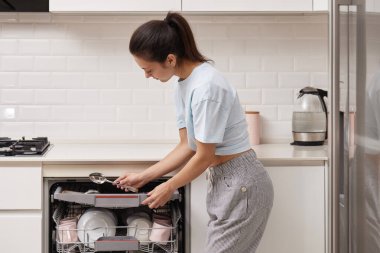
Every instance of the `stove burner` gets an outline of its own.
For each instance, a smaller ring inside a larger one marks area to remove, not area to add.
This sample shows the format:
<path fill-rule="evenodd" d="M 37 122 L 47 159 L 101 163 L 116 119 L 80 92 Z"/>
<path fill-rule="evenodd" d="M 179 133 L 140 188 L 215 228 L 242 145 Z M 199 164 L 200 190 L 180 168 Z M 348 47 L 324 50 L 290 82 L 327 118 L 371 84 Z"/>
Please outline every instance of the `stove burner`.
<path fill-rule="evenodd" d="M 47 151 L 50 144 L 47 137 L 41 137 L 33 138 L 30 140 L 26 140 L 24 136 L 19 140 L 11 140 L 11 138 L 5 137 L 0 137 L 0 156 L 15 156 L 38 155 L 43 155 Z"/>

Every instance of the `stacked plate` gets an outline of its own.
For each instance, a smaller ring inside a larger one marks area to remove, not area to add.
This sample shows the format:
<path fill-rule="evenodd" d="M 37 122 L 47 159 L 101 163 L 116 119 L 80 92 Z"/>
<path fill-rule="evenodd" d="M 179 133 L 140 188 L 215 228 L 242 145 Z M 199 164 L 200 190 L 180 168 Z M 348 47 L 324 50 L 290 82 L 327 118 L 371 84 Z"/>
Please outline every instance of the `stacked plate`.
<path fill-rule="evenodd" d="M 90 208 L 81 216 L 79 220 L 77 225 L 78 233 L 78 237 L 81 242 L 85 243 L 85 245 L 91 248 L 94 248 L 94 243 L 99 237 L 106 236 L 115 236 L 116 233 L 117 219 L 114 213 L 108 209 L 102 208 Z"/>

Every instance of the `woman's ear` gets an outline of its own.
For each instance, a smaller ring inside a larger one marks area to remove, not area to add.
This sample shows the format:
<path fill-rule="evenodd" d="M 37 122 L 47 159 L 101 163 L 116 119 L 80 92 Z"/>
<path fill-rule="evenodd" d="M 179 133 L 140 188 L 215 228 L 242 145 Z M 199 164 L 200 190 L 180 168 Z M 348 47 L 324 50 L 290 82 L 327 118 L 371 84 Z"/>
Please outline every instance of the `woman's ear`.
<path fill-rule="evenodd" d="M 167 59 L 168 64 L 172 67 L 175 67 L 176 65 L 176 56 L 173 54 L 168 54 Z"/>

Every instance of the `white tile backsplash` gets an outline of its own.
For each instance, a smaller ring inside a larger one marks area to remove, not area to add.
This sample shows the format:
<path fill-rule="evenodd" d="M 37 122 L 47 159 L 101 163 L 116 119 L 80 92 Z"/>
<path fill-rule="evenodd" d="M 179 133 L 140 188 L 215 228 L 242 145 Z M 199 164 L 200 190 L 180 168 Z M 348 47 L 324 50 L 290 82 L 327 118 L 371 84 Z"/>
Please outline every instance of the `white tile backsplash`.
<path fill-rule="evenodd" d="M 143 22 L 163 16 L 125 15 L 75 15 L 36 13 L 0 14 L 0 135 L 14 137 L 29 136 L 47 136 L 55 140 L 112 141 L 177 141 L 178 137 L 173 100 L 173 84 L 175 78 L 164 84 L 152 79 L 146 79 L 143 72 L 135 63 L 128 49 L 129 39 L 134 30 Z M 237 90 L 243 109 L 260 112 L 262 127 L 261 141 L 273 142 L 291 139 L 291 115 L 297 103 L 295 96 L 300 88 L 309 85 L 326 89 L 328 81 L 327 66 L 328 55 L 327 26 L 328 16 L 324 14 L 284 15 L 252 15 L 238 16 L 214 15 L 185 15 L 189 20 L 199 47 L 203 54 L 215 61 L 215 65 Z"/>

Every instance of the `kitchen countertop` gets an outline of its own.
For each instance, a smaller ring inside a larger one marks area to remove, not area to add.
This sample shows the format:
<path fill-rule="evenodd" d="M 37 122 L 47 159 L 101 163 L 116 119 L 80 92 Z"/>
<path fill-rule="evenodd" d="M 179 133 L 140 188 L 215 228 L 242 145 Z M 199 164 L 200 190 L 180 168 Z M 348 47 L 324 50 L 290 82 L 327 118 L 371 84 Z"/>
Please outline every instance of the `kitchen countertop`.
<path fill-rule="evenodd" d="M 58 143 L 51 146 L 47 153 L 43 156 L 27 156 L 5 157 L 0 157 L 0 162 L 41 162 L 45 164 L 74 163 L 113 162 L 125 163 L 142 162 L 154 162 L 160 160 L 174 148 L 176 144 L 65 144 Z M 293 146 L 289 144 L 261 144 L 253 147 L 257 154 L 258 159 L 262 161 L 265 165 L 277 164 L 286 165 L 290 163 L 311 165 L 316 163 L 321 164 L 328 160 L 327 149 L 327 145 L 321 146 L 306 147 L 300 146 Z"/>

